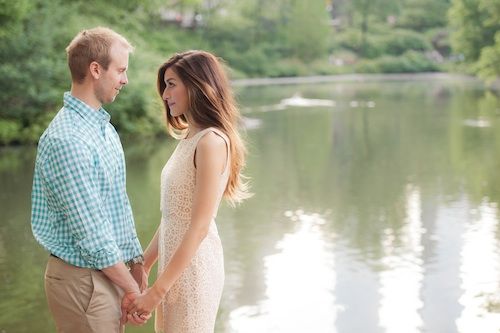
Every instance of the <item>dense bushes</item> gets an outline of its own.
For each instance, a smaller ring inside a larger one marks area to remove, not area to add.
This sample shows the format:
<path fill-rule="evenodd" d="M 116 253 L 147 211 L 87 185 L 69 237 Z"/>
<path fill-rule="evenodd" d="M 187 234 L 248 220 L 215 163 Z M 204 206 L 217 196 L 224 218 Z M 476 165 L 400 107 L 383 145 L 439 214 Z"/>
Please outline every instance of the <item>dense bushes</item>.
<path fill-rule="evenodd" d="M 487 81 L 492 82 L 500 78 L 500 68 L 499 64 L 500 54 L 500 0 L 454 0 L 449 11 L 450 24 L 452 28 L 451 42 L 455 51 L 461 55 L 460 59 L 468 69 L 472 69 L 473 73 L 478 74 Z"/>
<path fill-rule="evenodd" d="M 356 71 L 360 73 L 404 73 L 427 72 L 439 71 L 439 67 L 424 54 L 414 51 L 408 51 L 400 56 L 386 55 L 373 60 L 362 61 L 356 68 Z"/>
<path fill-rule="evenodd" d="M 21 126 L 19 122 L 12 120 L 4 119 L 6 120 L 0 120 L 0 144 L 6 144 L 15 141 L 18 137 L 21 130 Z"/>
<path fill-rule="evenodd" d="M 95 10 L 94 6 L 86 7 L 77 1 L 68 4 L 57 1 L 34 1 L 24 1 L 23 10 L 17 10 L 16 1 L 4 5 L 3 12 L 19 12 L 17 19 L 11 19 L 0 31 L 0 85 L 3 89 L 0 93 L 0 144 L 36 142 L 41 134 L 62 104 L 62 93 L 70 89 L 70 78 L 66 62 L 65 48 L 73 36 L 83 28 L 101 25 L 106 25 L 120 32 L 127 31 L 124 26 L 108 24 L 109 20 L 104 20 L 92 15 L 87 16 L 86 10 Z M 124 33 L 134 45 L 139 46 L 130 61 L 130 84 L 122 92 L 115 103 L 104 106 L 112 114 L 112 122 L 118 129 L 131 134 L 155 134 L 161 130 L 161 119 L 153 105 L 156 98 L 155 91 L 155 70 L 166 56 L 149 52 L 147 45 L 139 35 L 143 36 L 137 27 L 132 34 Z M 124 9 L 112 11 L 118 17 L 125 17 Z M 142 26 L 142 23 L 129 24 L 132 18 L 120 23 L 130 26 Z"/>
<path fill-rule="evenodd" d="M 54 111 L 60 102 L 62 91 L 69 89 L 69 84 L 64 55 L 64 47 L 68 40 L 66 30 L 53 28 L 66 23 L 64 17 L 68 10 L 53 3 L 42 4 L 26 1 L 21 1 L 2 5 L 16 11 L 20 15 L 14 20 L 10 20 L 2 29 L 3 33 L 0 33 L 0 85 L 2 89 L 0 96 L 0 114 L 1 118 L 0 141 L 5 144 L 10 141 L 19 142 L 33 142 L 38 138 L 50 117 L 50 113 Z M 15 6 L 21 6 L 21 10 Z"/>
<path fill-rule="evenodd" d="M 349 30 L 338 35 L 334 40 L 339 47 L 359 53 L 363 51 L 365 57 L 373 59 L 385 55 L 400 55 L 410 50 L 419 51 L 426 51 L 431 49 L 432 47 L 428 41 L 420 34 L 412 31 L 399 29 L 392 30 L 386 30 L 375 35 L 373 34 L 368 35 L 364 46 L 363 47 L 360 32 L 353 30 Z"/>
<path fill-rule="evenodd" d="M 231 78 L 298 76 L 356 72 L 377 73 L 436 71 L 451 52 L 448 29 L 443 24 L 449 0 L 406 0 L 406 6 L 379 7 L 368 15 L 360 15 L 358 11 L 373 3 L 356 1 L 334 1 L 330 12 L 325 9 L 324 2 L 313 2 L 284 0 L 268 1 L 256 0 L 217 2 L 217 6 L 211 7 L 201 0 L 180 0 L 165 8 L 162 0 L 71 0 L 19 0 L 15 1 L 0 1 L 0 126 L 0 144 L 35 142 L 62 103 L 62 92 L 71 88 L 64 49 L 74 35 L 82 29 L 99 25 L 108 26 L 125 35 L 137 49 L 130 59 L 129 70 L 130 83 L 121 93 L 116 102 L 104 107 L 112 114 L 112 122 L 122 134 L 139 135 L 155 135 L 163 130 L 161 106 L 155 88 L 156 70 L 172 53 L 190 49 L 204 49 L 213 52 L 227 61 Z M 487 76 L 495 76 L 500 52 L 497 43 L 474 53 L 476 59 L 474 70 Z M 165 21 L 160 14 L 160 8 L 186 13 L 199 13 L 204 18 L 194 27 L 180 27 L 179 23 Z M 493 21 L 488 33 L 498 26 Z M 365 29 L 360 29 L 362 16 Z M 468 45 L 473 49 L 475 38 Z M 424 12 L 432 7 L 432 14 Z M 460 36 L 468 36 L 465 31 Z M 460 7 L 456 12 L 465 10 Z"/>

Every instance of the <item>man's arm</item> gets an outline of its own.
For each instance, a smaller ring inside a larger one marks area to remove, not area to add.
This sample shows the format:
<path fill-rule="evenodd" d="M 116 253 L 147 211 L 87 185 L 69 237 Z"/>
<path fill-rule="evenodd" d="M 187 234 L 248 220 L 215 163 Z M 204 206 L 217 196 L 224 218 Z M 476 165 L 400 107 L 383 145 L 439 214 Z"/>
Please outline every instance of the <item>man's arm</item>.
<path fill-rule="evenodd" d="M 102 271 L 111 281 L 122 289 L 126 293 L 135 293 L 140 294 L 140 290 L 138 285 L 128 270 L 126 266 L 122 261 L 116 264 L 102 269 Z"/>
<path fill-rule="evenodd" d="M 64 215 L 64 223 L 67 228 L 68 241 L 73 242 L 80 255 L 90 267 L 101 270 L 120 263 L 124 266 L 116 272 L 130 276 L 122 260 L 121 252 L 115 240 L 113 226 L 107 218 L 102 203 L 102 199 L 99 192 L 96 166 L 91 152 L 85 143 L 72 139 L 52 139 L 50 151 L 43 167 L 44 177 L 54 202 Z M 120 287 L 128 287 L 126 276 L 116 280 L 121 283 Z"/>

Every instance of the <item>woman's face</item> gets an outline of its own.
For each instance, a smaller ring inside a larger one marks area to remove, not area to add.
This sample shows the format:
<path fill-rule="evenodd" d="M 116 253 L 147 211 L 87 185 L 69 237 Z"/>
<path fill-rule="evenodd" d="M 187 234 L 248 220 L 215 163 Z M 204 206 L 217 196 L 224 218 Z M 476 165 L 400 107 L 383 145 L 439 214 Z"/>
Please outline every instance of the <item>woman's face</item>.
<path fill-rule="evenodd" d="M 164 77 L 164 81 L 166 86 L 163 92 L 162 96 L 163 100 L 167 102 L 170 115 L 174 117 L 177 117 L 187 113 L 188 109 L 188 93 L 186 87 L 176 73 L 169 67 L 165 72 Z"/>

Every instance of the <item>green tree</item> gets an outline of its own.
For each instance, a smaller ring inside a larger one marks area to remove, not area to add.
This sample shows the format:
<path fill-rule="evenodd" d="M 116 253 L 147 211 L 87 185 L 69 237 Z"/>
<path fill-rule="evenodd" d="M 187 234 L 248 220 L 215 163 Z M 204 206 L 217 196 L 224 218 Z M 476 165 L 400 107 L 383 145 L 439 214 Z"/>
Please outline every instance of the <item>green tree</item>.
<path fill-rule="evenodd" d="M 0 40 L 8 37 L 9 34 L 16 30 L 20 28 L 20 22 L 26 15 L 29 11 L 31 7 L 32 3 L 28 0 L 11 1 L 5 0 L 0 0 Z"/>
<path fill-rule="evenodd" d="M 70 39 L 66 37 L 67 31 L 58 28 L 68 23 L 66 19 L 71 10 L 71 6 L 63 7 L 56 1 L 49 2 L 35 1 L 25 1 L 21 10 L 14 12 L 20 15 L 10 16 L 9 25 L 5 29 L 9 32 L 1 37 L 0 50 L 0 85 L 2 89 L 0 96 L 0 116 L 7 128 L 13 128 L 14 124 L 18 131 L 15 136 L 22 141 L 35 141 L 45 126 L 49 111 L 55 111 L 61 91 L 67 88 L 68 76 L 65 65 L 64 44 Z M 5 135 L 9 136 L 10 131 L 0 130 Z M 11 141 L 7 138 L 0 138 L 0 141 Z"/>
<path fill-rule="evenodd" d="M 464 55 L 466 62 L 473 63 L 479 59 L 481 51 L 484 47 L 491 46 L 495 43 L 495 33 L 500 30 L 500 21 L 499 17 L 500 7 L 500 0 L 453 0 L 451 8 L 449 12 L 450 23 L 453 30 L 451 38 L 452 46 L 456 52 Z"/>
<path fill-rule="evenodd" d="M 331 33 L 328 23 L 328 13 L 326 10 L 325 3 L 321 1 L 313 1 L 309 2 L 298 0 L 291 2 L 289 18 L 284 26 L 287 44 L 293 55 L 305 61 L 309 61 L 327 55 L 327 49 L 328 43 Z"/>
<path fill-rule="evenodd" d="M 500 32 L 497 32 L 495 36 L 495 44 L 491 46 L 484 47 L 481 51 L 480 57 L 475 67 L 476 70 L 479 76 L 486 80 L 487 82 L 491 82 L 500 77 Z"/>
<path fill-rule="evenodd" d="M 451 0 L 407 0 L 402 9 L 400 17 L 398 19 L 397 26 L 419 31 L 424 31 L 433 28 L 447 26 L 447 19 L 446 14 L 451 4 Z"/>
<path fill-rule="evenodd" d="M 353 16 L 358 18 L 361 35 L 361 43 L 359 52 L 363 55 L 365 54 L 367 42 L 367 35 L 370 30 L 370 20 L 371 18 L 384 21 L 388 16 L 393 15 L 399 12 L 398 2 L 395 0 L 352 0 L 350 3 L 350 12 L 354 13 Z"/>
<path fill-rule="evenodd" d="M 450 23 L 453 29 L 451 38 L 452 46 L 455 52 L 464 55 L 465 61 L 473 70 L 482 77 L 488 80 L 493 80 L 499 76 L 500 40 L 499 34 L 500 28 L 500 0 L 453 0 L 451 8 L 449 12 Z"/>

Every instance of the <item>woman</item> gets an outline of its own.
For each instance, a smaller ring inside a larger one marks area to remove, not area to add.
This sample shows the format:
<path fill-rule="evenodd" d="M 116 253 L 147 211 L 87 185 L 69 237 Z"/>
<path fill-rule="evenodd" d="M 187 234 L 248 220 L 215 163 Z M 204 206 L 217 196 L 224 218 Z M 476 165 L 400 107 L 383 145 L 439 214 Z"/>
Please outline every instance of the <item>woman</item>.
<path fill-rule="evenodd" d="M 249 196 L 246 185 L 242 180 L 241 170 L 244 165 L 245 148 L 237 131 L 237 125 L 239 116 L 225 72 L 217 58 L 209 53 L 201 51 L 190 51 L 172 56 L 158 71 L 158 91 L 164 101 L 169 132 L 175 137 L 183 137 L 163 169 L 161 177 L 161 204 L 162 218 L 158 229 L 145 252 L 145 270 L 149 273 L 153 264 L 159 259 L 158 278 L 151 288 L 136 299 L 127 309 L 129 319 L 145 316 L 157 308 L 155 327 L 156 332 L 213 332 L 224 281 L 223 251 L 214 218 L 217 212 L 220 201 L 223 196 L 234 204 Z"/>

